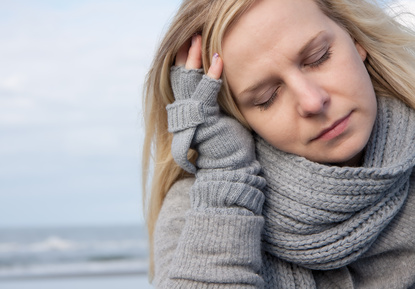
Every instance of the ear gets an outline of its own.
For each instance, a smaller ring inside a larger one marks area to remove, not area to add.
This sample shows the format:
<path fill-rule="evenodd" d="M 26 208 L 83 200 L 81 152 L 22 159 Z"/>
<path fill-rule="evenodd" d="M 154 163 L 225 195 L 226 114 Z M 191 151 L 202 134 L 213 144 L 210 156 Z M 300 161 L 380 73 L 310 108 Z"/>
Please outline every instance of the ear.
<path fill-rule="evenodd" d="M 363 62 L 364 61 L 365 61 L 367 56 L 367 52 L 356 40 L 355 43 L 356 49 L 360 56 Z"/>

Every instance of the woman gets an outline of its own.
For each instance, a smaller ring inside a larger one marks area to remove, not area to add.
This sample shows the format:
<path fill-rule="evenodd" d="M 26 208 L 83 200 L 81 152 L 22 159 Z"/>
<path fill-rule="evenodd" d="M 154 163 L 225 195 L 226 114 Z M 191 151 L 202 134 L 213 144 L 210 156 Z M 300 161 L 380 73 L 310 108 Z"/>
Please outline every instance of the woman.
<path fill-rule="evenodd" d="M 194 1 L 184 2 L 161 45 L 147 80 L 145 170 L 149 165 L 150 146 L 154 143 L 155 163 L 152 189 L 148 209 L 148 222 L 154 260 L 156 288 L 415 288 L 415 175 L 412 171 L 415 164 L 415 88 L 412 81 L 414 74 L 414 34 L 397 23 L 369 0 L 314 0 Z"/>

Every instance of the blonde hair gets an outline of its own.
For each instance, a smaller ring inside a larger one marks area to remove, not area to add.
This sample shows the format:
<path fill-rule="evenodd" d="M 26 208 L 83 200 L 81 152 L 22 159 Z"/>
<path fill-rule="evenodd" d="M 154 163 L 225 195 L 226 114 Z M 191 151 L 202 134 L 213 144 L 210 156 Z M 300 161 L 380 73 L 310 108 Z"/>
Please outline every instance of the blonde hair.
<path fill-rule="evenodd" d="M 153 275 L 153 234 L 158 215 L 167 192 L 175 182 L 190 175 L 175 163 L 170 152 L 171 148 L 172 135 L 167 131 L 167 114 L 165 109 L 166 105 L 173 102 L 174 98 L 170 83 L 170 68 L 173 64 L 175 56 L 180 47 L 190 39 L 193 34 L 198 33 L 202 34 L 202 60 L 205 73 L 210 64 L 210 60 L 214 52 L 221 54 L 221 41 L 231 25 L 253 4 L 255 0 L 185 0 L 179 9 L 156 54 L 146 78 L 144 97 L 145 138 L 143 152 L 143 199 L 150 244 L 150 280 Z M 377 95 L 384 95 L 398 98 L 415 109 L 415 65 L 415 56 L 414 52 L 415 36 L 413 32 L 389 16 L 375 2 L 368 0 L 314 0 L 320 8 L 326 15 L 345 29 L 368 53 L 365 64 L 370 75 Z M 246 126 L 249 127 L 236 106 L 226 82 L 226 75 L 222 74 L 224 83 L 218 98 L 219 103 L 224 111 L 233 116 Z M 148 181 L 150 176 L 153 170 L 150 194 L 146 194 Z M 189 150 L 189 159 L 194 161 L 197 156 L 195 151 Z"/>

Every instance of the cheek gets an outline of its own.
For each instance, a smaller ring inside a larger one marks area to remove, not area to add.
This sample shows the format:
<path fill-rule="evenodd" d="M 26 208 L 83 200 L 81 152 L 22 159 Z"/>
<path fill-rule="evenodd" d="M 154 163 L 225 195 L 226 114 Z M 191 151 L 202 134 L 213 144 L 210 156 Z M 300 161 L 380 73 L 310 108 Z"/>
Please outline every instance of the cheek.
<path fill-rule="evenodd" d="M 372 127 L 374 123 L 377 115 L 377 101 L 376 96 L 372 87 L 372 94 L 368 96 L 367 97 L 367 105 L 369 113 L 369 118 L 372 122 Z"/>
<path fill-rule="evenodd" d="M 377 106 L 375 93 L 371 79 L 365 67 L 362 62 L 359 68 L 358 73 L 355 73 L 354 84 L 350 84 L 351 93 L 352 93 L 351 97 L 354 98 L 354 101 L 359 102 L 363 108 L 373 115 L 374 113 L 376 116 L 376 110 Z"/>
<path fill-rule="evenodd" d="M 373 85 L 366 68 L 357 51 L 349 51 L 343 55 L 350 57 L 343 57 L 332 63 L 332 67 L 329 74 L 325 75 L 326 82 L 324 84 L 327 91 L 333 98 L 334 101 L 338 97 L 344 101 L 351 101 L 357 105 L 362 106 L 366 106 L 368 105 L 373 106 L 373 99 L 375 99 Z"/>
<path fill-rule="evenodd" d="M 247 120 L 253 130 L 257 134 L 263 138 L 269 143 L 275 147 L 280 149 L 284 149 L 287 145 L 293 144 L 294 140 L 296 137 L 295 132 L 299 131 L 295 128 L 294 121 L 290 119 L 288 115 L 282 115 L 274 111 L 270 107 L 270 111 L 259 111 L 256 113 L 247 116 Z"/>
<path fill-rule="evenodd" d="M 343 57 L 341 63 L 337 64 L 338 70 L 339 70 L 338 77 L 338 85 L 341 86 L 346 87 L 350 90 L 353 90 L 357 92 L 362 90 L 367 91 L 373 89 L 371 81 L 369 75 L 362 59 L 360 55 L 354 46 L 350 47 L 348 52 L 344 53 L 344 55 L 349 57 Z"/>
<path fill-rule="evenodd" d="M 274 126 L 272 118 L 268 117 L 267 117 L 266 113 L 265 113 L 259 109 L 255 108 L 252 108 L 246 111 L 240 110 L 245 119 L 254 132 L 260 136 L 265 139 L 267 139 L 267 135 L 269 135 L 272 130 L 271 128 Z"/>

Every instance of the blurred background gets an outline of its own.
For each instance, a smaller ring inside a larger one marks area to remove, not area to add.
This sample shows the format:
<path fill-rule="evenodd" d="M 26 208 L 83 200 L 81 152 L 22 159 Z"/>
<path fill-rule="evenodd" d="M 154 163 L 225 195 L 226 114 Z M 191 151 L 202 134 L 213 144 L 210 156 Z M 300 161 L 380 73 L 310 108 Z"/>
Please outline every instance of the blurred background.
<path fill-rule="evenodd" d="M 150 288 L 146 278 L 148 252 L 141 203 L 141 149 L 143 137 L 141 103 L 143 81 L 150 64 L 159 39 L 179 4 L 180 0 L 98 0 L 18 0 L 14 1 L 0 0 L 0 288 L 122 288 Z"/>
<path fill-rule="evenodd" d="M 176 0 L 99 0 L 18 0 L 14 1 L 0 0 L 0 288 L 7 289 L 121 288 L 152 288 L 147 281 L 147 246 L 141 202 L 141 151 L 143 136 L 141 103 L 143 81 L 159 41 L 180 1 Z M 398 3 L 415 11 L 415 0 L 406 0 Z"/>

